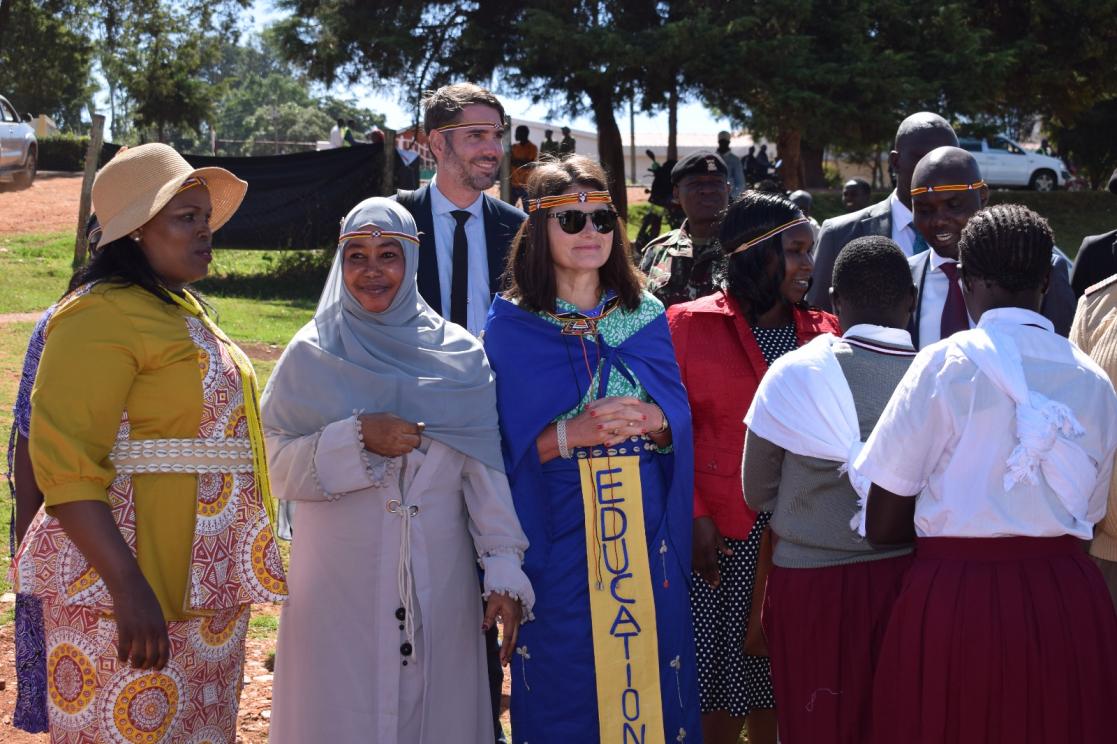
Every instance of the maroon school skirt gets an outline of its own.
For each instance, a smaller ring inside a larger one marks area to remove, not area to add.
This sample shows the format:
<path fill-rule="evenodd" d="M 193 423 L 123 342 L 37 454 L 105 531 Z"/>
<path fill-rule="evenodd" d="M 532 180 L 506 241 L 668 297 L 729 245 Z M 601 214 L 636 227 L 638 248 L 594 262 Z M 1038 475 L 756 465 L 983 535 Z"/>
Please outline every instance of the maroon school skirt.
<path fill-rule="evenodd" d="M 873 740 L 878 744 L 916 743 L 935 744 L 1037 744 L 1041 743 L 1110 744 L 1117 740 L 1117 618 L 1098 569 L 1087 557 L 1078 538 L 1066 536 L 1055 538 L 924 538 L 917 541 L 915 558 L 893 610 L 876 671 L 872 704 Z"/>
<path fill-rule="evenodd" d="M 874 668 L 891 610 L 912 559 L 910 555 L 827 568 L 805 569 L 774 567 L 768 579 L 762 622 L 768 641 L 781 744 L 862 744 L 869 729 L 869 712 Z"/>

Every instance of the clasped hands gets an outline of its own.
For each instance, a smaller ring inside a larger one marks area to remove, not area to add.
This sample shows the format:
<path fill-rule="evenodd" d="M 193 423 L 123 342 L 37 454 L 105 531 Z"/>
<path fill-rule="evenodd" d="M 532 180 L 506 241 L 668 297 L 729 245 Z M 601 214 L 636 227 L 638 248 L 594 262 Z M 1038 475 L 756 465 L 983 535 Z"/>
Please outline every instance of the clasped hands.
<path fill-rule="evenodd" d="M 571 447 L 613 446 L 631 437 L 665 431 L 666 418 L 663 412 L 657 405 L 631 397 L 605 397 L 591 402 L 582 413 L 566 422 L 567 443 Z"/>

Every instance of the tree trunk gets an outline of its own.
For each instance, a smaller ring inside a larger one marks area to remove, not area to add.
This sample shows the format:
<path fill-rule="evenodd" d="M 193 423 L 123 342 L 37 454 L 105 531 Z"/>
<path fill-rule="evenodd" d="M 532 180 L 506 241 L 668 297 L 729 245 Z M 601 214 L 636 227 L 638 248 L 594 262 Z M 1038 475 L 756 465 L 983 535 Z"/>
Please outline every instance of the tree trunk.
<path fill-rule="evenodd" d="M 677 161 L 678 157 L 677 141 L 678 127 L 678 87 L 676 83 L 669 92 L 668 107 L 668 140 L 666 157 L 666 161 Z"/>
<path fill-rule="evenodd" d="M 806 189 L 823 189 L 828 187 L 823 166 L 825 147 L 803 139 L 800 146 L 803 178 Z"/>
<path fill-rule="evenodd" d="M 2 40 L 9 21 L 12 7 L 14 4 L 15 0 L 0 0 L 0 45 L 2 45 Z"/>
<path fill-rule="evenodd" d="M 777 133 L 777 155 L 783 161 L 779 170 L 785 190 L 792 191 L 803 188 L 800 174 L 801 170 L 801 132 L 796 128 L 789 126 L 781 126 Z"/>
<path fill-rule="evenodd" d="M 621 132 L 614 115 L 614 93 L 610 90 L 598 88 L 587 91 L 593 111 L 598 132 L 598 147 L 599 159 L 608 176 L 611 195 L 617 212 L 623 219 L 627 219 L 627 191 L 625 177 L 624 150 Z"/>

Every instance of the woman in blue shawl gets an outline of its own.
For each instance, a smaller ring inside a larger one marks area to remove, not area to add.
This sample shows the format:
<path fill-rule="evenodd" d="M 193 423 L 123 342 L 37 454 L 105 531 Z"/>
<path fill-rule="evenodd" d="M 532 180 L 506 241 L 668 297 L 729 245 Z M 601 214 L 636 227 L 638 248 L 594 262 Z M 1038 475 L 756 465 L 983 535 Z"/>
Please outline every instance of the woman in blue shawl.
<path fill-rule="evenodd" d="M 662 304 L 641 289 L 623 227 L 611 205 L 603 169 L 583 156 L 537 166 L 527 183 L 529 217 L 515 239 L 507 273 L 510 289 L 492 305 L 483 339 L 496 379 L 504 456 L 517 512 L 530 543 L 523 566 L 536 591 L 535 622 L 521 628 L 512 665 L 512 731 L 515 744 L 644 742 L 650 744 L 700 741 L 695 653 L 688 595 L 691 549 L 693 450 L 689 407 L 673 351 Z"/>

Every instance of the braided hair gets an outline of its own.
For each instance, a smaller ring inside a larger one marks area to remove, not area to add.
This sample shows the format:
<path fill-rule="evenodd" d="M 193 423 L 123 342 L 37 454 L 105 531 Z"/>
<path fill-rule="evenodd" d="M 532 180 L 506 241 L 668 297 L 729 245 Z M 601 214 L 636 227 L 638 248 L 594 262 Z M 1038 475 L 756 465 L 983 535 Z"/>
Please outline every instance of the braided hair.
<path fill-rule="evenodd" d="M 728 293 L 742 305 L 750 324 L 755 324 L 758 317 L 782 301 L 780 290 L 785 274 L 782 235 L 777 234 L 737 254 L 732 254 L 733 250 L 783 224 L 802 216 L 801 210 L 781 194 L 755 191 L 746 191 L 738 200 L 729 206 L 721 222 L 719 240 L 727 257 L 719 269 L 719 279 L 726 287 Z"/>
<path fill-rule="evenodd" d="M 959 252 L 962 269 L 967 276 L 993 282 L 1011 293 L 1041 288 L 1050 270 L 1054 241 L 1052 231 L 1046 219 L 1023 205 L 1005 204 L 986 208 L 975 213 L 962 231 L 959 242 Z"/>

